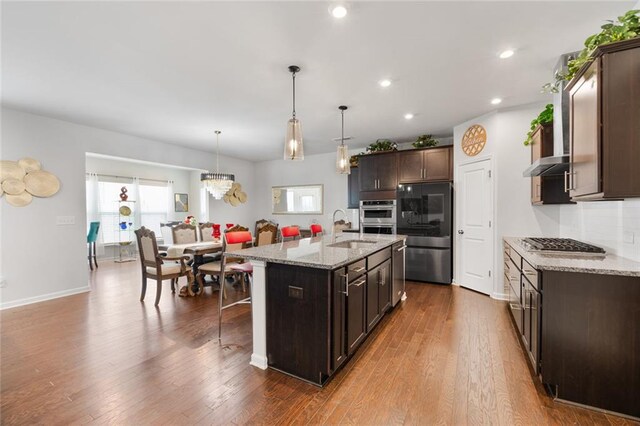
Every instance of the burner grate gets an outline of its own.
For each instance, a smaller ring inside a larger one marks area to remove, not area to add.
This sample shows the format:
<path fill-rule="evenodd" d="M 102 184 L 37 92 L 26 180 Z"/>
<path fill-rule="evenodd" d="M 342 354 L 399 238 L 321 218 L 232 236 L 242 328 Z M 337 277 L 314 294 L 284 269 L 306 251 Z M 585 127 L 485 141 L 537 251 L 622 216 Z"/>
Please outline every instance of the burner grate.
<path fill-rule="evenodd" d="M 535 249 L 543 251 L 579 252 L 588 253 L 605 253 L 605 250 L 599 247 L 575 240 L 567 238 L 546 238 L 530 237 L 523 240 Z"/>

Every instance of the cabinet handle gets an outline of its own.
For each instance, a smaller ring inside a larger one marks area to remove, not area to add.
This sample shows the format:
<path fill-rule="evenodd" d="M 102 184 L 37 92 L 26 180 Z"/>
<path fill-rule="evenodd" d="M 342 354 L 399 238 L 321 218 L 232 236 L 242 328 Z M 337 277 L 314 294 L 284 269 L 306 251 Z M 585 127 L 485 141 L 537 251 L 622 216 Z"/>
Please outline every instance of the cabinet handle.
<path fill-rule="evenodd" d="M 569 176 L 569 182 L 570 190 L 575 190 L 574 181 L 574 177 L 576 176 L 576 172 L 574 171 L 572 171 Z"/>
<path fill-rule="evenodd" d="M 382 268 L 384 269 L 381 269 L 379 273 L 380 273 L 380 278 L 381 286 L 385 286 L 386 282 L 385 281 L 386 268 Z"/>
<path fill-rule="evenodd" d="M 348 285 L 350 286 L 354 286 L 359 287 L 365 283 L 367 279 L 363 278 L 351 284 Z"/>
<path fill-rule="evenodd" d="M 566 171 L 564 173 L 564 192 L 568 192 L 569 191 L 568 182 L 568 177 L 569 173 L 570 172 Z"/>
<path fill-rule="evenodd" d="M 348 271 L 347 273 L 340 276 L 344 279 L 345 289 L 347 291 L 340 291 L 340 293 L 345 294 L 348 298 L 349 294 L 348 275 Z"/>
<path fill-rule="evenodd" d="M 397 249 L 396 248 L 396 252 L 399 252 L 404 251 L 407 247 L 408 246 L 404 245 L 402 246 Z"/>
<path fill-rule="evenodd" d="M 367 269 L 364 267 L 359 267 L 355 269 L 352 270 L 357 273 L 358 273 L 363 271 Z"/>

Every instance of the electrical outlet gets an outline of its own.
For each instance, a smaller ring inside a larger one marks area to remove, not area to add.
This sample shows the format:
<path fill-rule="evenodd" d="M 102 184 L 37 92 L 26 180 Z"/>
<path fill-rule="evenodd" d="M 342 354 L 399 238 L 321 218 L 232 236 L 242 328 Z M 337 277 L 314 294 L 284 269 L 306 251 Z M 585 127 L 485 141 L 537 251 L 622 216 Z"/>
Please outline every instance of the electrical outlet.
<path fill-rule="evenodd" d="M 623 234 L 623 242 L 627 244 L 634 244 L 635 238 L 634 232 L 630 231 L 625 231 Z"/>
<path fill-rule="evenodd" d="M 56 219 L 56 225 L 60 226 L 69 225 L 75 225 L 75 216 L 57 216 Z"/>

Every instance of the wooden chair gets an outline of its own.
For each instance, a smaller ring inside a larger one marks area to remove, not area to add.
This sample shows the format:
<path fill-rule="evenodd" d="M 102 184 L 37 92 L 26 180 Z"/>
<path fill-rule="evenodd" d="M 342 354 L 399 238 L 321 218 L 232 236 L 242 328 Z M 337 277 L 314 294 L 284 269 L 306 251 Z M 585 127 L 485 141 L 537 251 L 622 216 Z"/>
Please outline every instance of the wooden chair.
<path fill-rule="evenodd" d="M 157 290 L 155 302 L 155 307 L 159 304 L 162 288 L 162 282 L 165 280 L 171 280 L 171 285 L 172 293 L 175 293 L 175 286 L 179 277 L 186 276 L 188 281 L 187 285 L 188 291 L 191 291 L 191 287 L 193 283 L 193 275 L 190 267 L 186 266 L 186 262 L 189 258 L 188 256 L 172 257 L 164 257 L 159 254 L 157 243 L 154 232 L 144 227 L 135 231 L 139 250 L 142 270 L 142 288 L 140 301 L 144 301 L 148 277 L 157 281 Z"/>
<path fill-rule="evenodd" d="M 268 224 L 270 224 L 276 227 L 277 229 L 278 225 L 278 224 L 272 221 L 264 219 L 263 219 L 256 221 L 255 227 L 254 234 L 255 235 L 257 236 L 260 229 L 264 226 Z"/>
<path fill-rule="evenodd" d="M 197 231 L 196 226 L 183 223 L 181 223 L 172 227 L 173 244 L 182 244 L 197 243 Z"/>
<path fill-rule="evenodd" d="M 225 234 L 231 232 L 248 232 L 249 230 L 248 228 L 238 224 L 239 225 L 235 225 L 229 228 L 224 231 Z"/>
<path fill-rule="evenodd" d="M 100 222 L 91 222 L 89 232 L 87 236 L 88 250 L 88 258 L 90 269 L 93 270 L 92 260 L 96 268 L 98 268 L 96 252 L 96 243 L 100 226 Z"/>
<path fill-rule="evenodd" d="M 261 246 L 265 245 L 274 244 L 277 242 L 278 234 L 278 227 L 272 223 L 267 223 L 260 227 L 257 233 L 255 241 L 255 246 Z"/>
<path fill-rule="evenodd" d="M 321 225 L 317 224 L 313 224 L 310 226 L 311 236 L 313 237 L 320 236 L 318 235 L 323 235 L 323 230 Z"/>
<path fill-rule="evenodd" d="M 300 238 L 300 231 L 298 226 L 289 226 L 281 228 L 281 239 L 282 241 L 286 241 L 298 239 Z"/>
<path fill-rule="evenodd" d="M 214 241 L 213 232 L 213 228 L 214 224 L 210 222 L 204 222 L 206 223 L 202 223 L 198 224 L 199 237 L 200 241 L 206 242 L 210 241 Z"/>

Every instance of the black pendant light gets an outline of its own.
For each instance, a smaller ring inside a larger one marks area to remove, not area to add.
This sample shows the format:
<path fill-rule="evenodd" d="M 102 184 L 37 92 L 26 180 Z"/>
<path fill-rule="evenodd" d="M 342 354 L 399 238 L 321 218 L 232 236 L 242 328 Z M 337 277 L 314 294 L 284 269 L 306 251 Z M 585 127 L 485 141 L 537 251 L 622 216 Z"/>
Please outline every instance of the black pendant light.
<path fill-rule="evenodd" d="M 345 137 L 344 136 L 344 112 L 349 108 L 343 105 L 338 107 L 341 112 L 341 143 L 337 148 L 336 171 L 341 174 L 350 174 L 351 170 L 350 165 L 350 158 L 347 145 L 344 144 Z"/>

